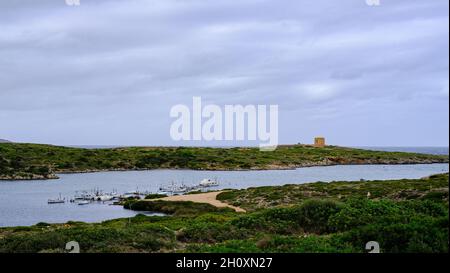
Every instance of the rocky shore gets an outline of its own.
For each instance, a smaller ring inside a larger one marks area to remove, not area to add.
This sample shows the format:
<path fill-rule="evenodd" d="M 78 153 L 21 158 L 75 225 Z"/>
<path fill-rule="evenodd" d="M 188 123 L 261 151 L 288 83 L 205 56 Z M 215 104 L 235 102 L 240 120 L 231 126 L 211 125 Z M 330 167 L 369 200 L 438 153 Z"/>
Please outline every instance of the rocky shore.
<path fill-rule="evenodd" d="M 26 173 L 26 174 L 3 175 L 0 175 L 0 180 L 12 180 L 16 181 L 23 180 L 42 180 L 59 179 L 59 178 L 56 174 L 52 173 L 51 173 L 44 175 L 34 174 L 30 173 Z"/>
<path fill-rule="evenodd" d="M 316 162 L 307 162 L 300 164 L 277 165 L 273 164 L 265 166 L 257 166 L 249 168 L 232 168 L 210 167 L 195 169 L 193 170 L 206 171 L 242 171 L 275 170 L 291 170 L 301 168 L 323 166 L 348 165 L 398 165 L 421 164 L 447 163 L 450 161 L 443 159 L 423 159 L 419 160 L 415 159 L 399 160 L 358 160 L 332 159 L 328 158 L 324 160 Z M 153 168 L 132 168 L 128 169 L 120 168 L 113 168 L 109 169 L 98 169 L 76 170 L 62 170 L 43 175 L 27 173 L 23 174 L 7 175 L 0 175 L 0 180 L 40 180 L 59 179 L 58 174 L 96 173 L 97 172 L 115 172 L 140 171 L 157 170 Z M 157 169 L 184 170 L 187 168 L 159 168 Z"/>

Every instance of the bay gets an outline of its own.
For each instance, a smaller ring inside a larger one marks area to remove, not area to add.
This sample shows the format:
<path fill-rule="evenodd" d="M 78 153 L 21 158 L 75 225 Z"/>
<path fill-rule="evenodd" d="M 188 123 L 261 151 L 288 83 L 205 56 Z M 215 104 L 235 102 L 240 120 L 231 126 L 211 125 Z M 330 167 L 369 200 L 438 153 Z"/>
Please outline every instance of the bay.
<path fill-rule="evenodd" d="M 383 180 L 409 178 L 421 178 L 432 174 L 449 172 L 449 164 L 415 164 L 413 165 L 347 165 L 301 168 L 293 170 L 243 171 L 205 171 L 183 170 L 162 170 L 140 171 L 88 173 L 76 174 L 61 174 L 59 180 L 31 181 L 0 181 L 0 226 L 26 226 L 35 224 L 39 222 L 56 223 L 62 223 L 70 221 L 98 222 L 110 219 L 135 216 L 136 212 L 126 210 L 121 207 L 101 203 L 82 206 L 71 203 L 47 205 L 48 198 L 57 198 L 60 194 L 68 199 L 73 197 L 77 191 L 99 189 L 108 192 L 115 190 L 120 193 L 129 192 L 135 190 L 157 192 L 160 186 L 169 185 L 173 182 L 180 184 L 193 185 L 197 184 L 204 178 L 218 179 L 220 186 L 213 189 L 238 189 L 252 187 L 305 183 L 321 181 L 325 182 L 338 181 Z"/>

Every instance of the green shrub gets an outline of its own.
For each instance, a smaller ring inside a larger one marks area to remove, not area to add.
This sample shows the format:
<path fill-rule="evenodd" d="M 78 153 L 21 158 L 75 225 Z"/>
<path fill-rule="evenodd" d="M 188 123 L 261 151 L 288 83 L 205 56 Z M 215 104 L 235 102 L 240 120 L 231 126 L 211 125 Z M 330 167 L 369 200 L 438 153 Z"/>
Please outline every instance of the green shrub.
<path fill-rule="evenodd" d="M 149 194 L 145 196 L 145 199 L 157 199 L 167 197 L 167 195 L 165 194 Z"/>
<path fill-rule="evenodd" d="M 328 225 L 330 217 L 336 215 L 342 207 L 335 202 L 329 201 L 310 200 L 295 209 L 295 213 L 298 225 L 306 232 L 311 233 L 321 234 L 326 233 L 333 231 L 333 228 Z"/>
<path fill-rule="evenodd" d="M 337 231 L 345 231 L 357 227 L 374 223 L 374 221 L 379 222 L 405 222 L 404 214 L 401 207 L 397 204 L 391 201 L 384 200 L 378 201 L 373 201 L 365 199 L 354 199 L 346 202 L 339 212 L 330 217 L 328 225 Z"/>
<path fill-rule="evenodd" d="M 177 239 L 183 242 L 187 242 L 208 243 L 220 242 L 233 239 L 243 239 L 248 235 L 248 231 L 244 229 L 240 229 L 232 225 L 219 223 L 214 223 L 202 222 L 200 223 L 195 223 L 183 229 L 179 233 L 177 236 Z"/>
<path fill-rule="evenodd" d="M 370 241 L 378 241 L 382 252 L 395 252 L 408 253 L 406 252 L 418 253 L 441 252 L 448 253 L 448 217 L 445 221 L 447 226 L 442 226 L 442 220 L 438 220 L 427 217 L 419 217 L 406 224 L 402 223 L 380 224 L 372 224 L 353 229 L 343 234 L 344 240 L 361 249 L 363 249 L 366 243 Z"/>
<path fill-rule="evenodd" d="M 234 210 L 227 208 L 218 208 L 212 205 L 205 203 L 198 203 L 187 201 L 164 201 L 160 200 L 150 201 L 133 201 L 128 201 L 124 204 L 124 208 L 133 210 L 138 211 L 144 211 L 157 212 L 174 215 L 180 216 L 181 215 L 194 215 L 203 213 L 214 212 L 230 212 Z"/>
<path fill-rule="evenodd" d="M 34 226 L 39 227 L 48 227 L 51 225 L 49 223 L 41 222 L 38 223 Z"/>
<path fill-rule="evenodd" d="M 426 200 L 422 201 L 418 200 L 414 200 L 398 202 L 387 200 L 380 200 L 376 201 L 364 199 L 352 199 L 354 200 L 349 200 L 342 206 L 341 210 L 330 218 L 328 225 L 338 231 L 344 231 L 358 227 L 377 223 L 383 225 L 388 225 L 392 223 L 406 224 L 410 222 L 412 217 L 419 216 L 443 217 L 444 216 L 448 217 L 448 211 L 442 204 Z"/>
<path fill-rule="evenodd" d="M 53 232 L 45 232 L 38 235 L 28 234 L 22 235 L 18 235 L 20 234 L 9 236 L 0 240 L 0 253 L 10 252 L 17 253 L 35 253 L 46 250 L 61 249 L 65 247 L 66 242 L 68 242 L 67 238 L 59 233 Z"/>

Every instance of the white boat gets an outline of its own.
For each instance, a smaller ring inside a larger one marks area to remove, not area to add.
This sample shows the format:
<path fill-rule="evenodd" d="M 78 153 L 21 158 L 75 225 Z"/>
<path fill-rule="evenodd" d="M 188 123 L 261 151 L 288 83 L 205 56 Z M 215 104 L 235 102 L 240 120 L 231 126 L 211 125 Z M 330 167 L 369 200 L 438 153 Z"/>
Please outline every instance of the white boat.
<path fill-rule="evenodd" d="M 110 201 L 114 199 L 114 196 L 106 195 L 99 195 L 101 196 L 97 196 L 93 199 L 95 199 L 95 201 Z"/>
<path fill-rule="evenodd" d="M 172 194 L 182 194 L 188 192 L 190 189 L 187 187 L 183 185 L 183 186 L 176 187 L 171 190 Z"/>
<path fill-rule="evenodd" d="M 113 190 L 113 192 L 109 194 L 109 195 L 113 197 L 113 199 L 119 199 L 120 198 L 120 194 L 115 190 Z"/>
<path fill-rule="evenodd" d="M 140 191 L 138 187 L 137 186 L 136 190 L 131 191 L 124 193 L 127 195 L 134 195 L 139 196 L 137 195 L 141 196 L 143 196 L 153 193 L 150 191 Z"/>
<path fill-rule="evenodd" d="M 96 195 L 92 193 L 88 193 L 87 191 L 84 191 L 80 194 L 76 193 L 75 197 L 73 198 L 76 200 L 92 200 L 94 199 Z"/>
<path fill-rule="evenodd" d="M 191 190 L 192 188 L 193 187 L 189 187 L 183 184 L 179 185 L 175 183 L 172 181 L 171 185 L 166 186 L 162 186 L 159 188 L 159 192 L 163 192 L 173 194 L 180 194 L 185 193 Z"/>
<path fill-rule="evenodd" d="M 167 193 L 171 192 L 172 188 L 173 187 L 162 186 L 159 188 L 159 192 L 163 192 Z"/>
<path fill-rule="evenodd" d="M 173 189 L 177 187 L 173 181 L 172 180 L 171 185 L 165 186 L 160 186 L 159 191 L 161 192 L 165 192 L 169 193 L 173 191 Z"/>
<path fill-rule="evenodd" d="M 82 201 L 78 202 L 78 205 L 86 205 L 90 204 L 90 202 L 86 200 L 84 201 Z"/>
<path fill-rule="evenodd" d="M 55 199 L 48 199 L 48 204 L 58 204 L 65 203 L 65 199 L 62 198 L 60 193 L 59 198 Z"/>
<path fill-rule="evenodd" d="M 61 199 L 48 199 L 48 204 L 56 204 L 65 203 L 65 200 Z"/>
<path fill-rule="evenodd" d="M 199 184 L 200 187 L 212 187 L 219 186 L 219 184 L 216 180 L 208 179 L 203 179 Z"/>
<path fill-rule="evenodd" d="M 129 194 L 124 194 L 119 197 L 119 199 L 124 199 L 135 198 L 140 199 L 140 196 L 135 194 L 131 194 L 127 193 Z"/>
<path fill-rule="evenodd" d="M 191 191 L 196 189 L 196 187 L 191 187 L 181 184 L 183 185 L 177 185 L 173 183 L 169 186 L 161 186 L 158 193 L 163 194 L 183 194 Z"/>

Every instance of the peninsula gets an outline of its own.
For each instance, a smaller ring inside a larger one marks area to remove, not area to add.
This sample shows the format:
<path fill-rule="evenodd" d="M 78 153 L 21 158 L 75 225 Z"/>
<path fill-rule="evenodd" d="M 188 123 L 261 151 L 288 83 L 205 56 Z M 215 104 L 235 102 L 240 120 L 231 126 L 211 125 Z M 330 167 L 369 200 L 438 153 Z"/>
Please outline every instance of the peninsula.
<path fill-rule="evenodd" d="M 432 155 L 412 153 L 375 151 L 334 146 L 315 147 L 310 145 L 284 145 L 271 152 L 261 151 L 257 148 L 246 147 L 226 148 L 191 147 L 135 147 L 100 149 L 93 149 L 75 148 L 38 144 L 8 143 L 0 143 L 0 180 L 56 179 L 58 173 L 76 173 L 106 171 L 146 170 L 157 169 L 225 170 L 258 170 L 291 169 L 302 167 L 319 166 L 361 164 L 409 164 L 448 163 L 448 155 Z"/>

